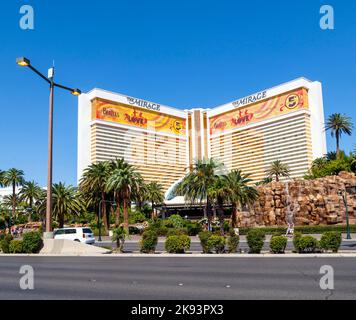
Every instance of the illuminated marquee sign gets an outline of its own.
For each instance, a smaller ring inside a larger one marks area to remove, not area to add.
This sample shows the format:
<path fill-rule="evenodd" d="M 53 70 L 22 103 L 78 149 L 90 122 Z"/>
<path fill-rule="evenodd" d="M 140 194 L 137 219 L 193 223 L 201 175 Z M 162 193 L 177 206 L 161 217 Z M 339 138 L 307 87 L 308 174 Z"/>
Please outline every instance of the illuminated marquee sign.
<path fill-rule="evenodd" d="M 92 120 L 104 120 L 128 126 L 145 129 L 182 136 L 186 136 L 186 119 L 180 118 L 178 117 L 160 113 L 152 110 L 145 110 L 128 105 L 104 100 L 97 98 L 92 101 Z M 149 107 L 153 108 L 153 104 Z"/>
<path fill-rule="evenodd" d="M 212 135 L 221 133 L 227 130 L 231 130 L 235 128 L 242 127 L 247 125 L 265 120 L 299 110 L 308 108 L 308 94 L 306 88 L 300 88 L 300 89 L 287 93 L 262 101 L 246 106 L 242 106 L 250 103 L 254 99 L 263 100 L 266 95 L 265 93 L 258 94 L 249 100 L 241 99 L 238 103 L 241 107 L 237 110 L 233 110 L 210 118 L 210 134 Z"/>

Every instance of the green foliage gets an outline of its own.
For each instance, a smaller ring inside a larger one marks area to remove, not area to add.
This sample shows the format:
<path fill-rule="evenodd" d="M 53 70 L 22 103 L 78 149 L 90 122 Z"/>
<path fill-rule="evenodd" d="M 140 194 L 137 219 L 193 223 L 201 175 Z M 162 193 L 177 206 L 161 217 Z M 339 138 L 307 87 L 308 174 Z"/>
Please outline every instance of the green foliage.
<path fill-rule="evenodd" d="M 250 249 L 250 253 L 257 253 L 257 254 L 261 253 L 261 251 L 263 247 L 265 238 L 265 234 L 263 230 L 259 229 L 253 229 L 249 231 L 247 235 L 247 242 Z"/>
<path fill-rule="evenodd" d="M 187 221 L 185 224 L 185 226 L 189 236 L 196 236 L 202 231 L 203 231 L 202 225 L 200 223 L 196 222 Z"/>
<path fill-rule="evenodd" d="M 275 236 L 271 238 L 270 243 L 270 248 L 273 253 L 277 254 L 281 254 L 285 253 L 285 250 L 288 242 L 288 238 L 284 236 Z"/>
<path fill-rule="evenodd" d="M 123 252 L 123 249 L 126 238 L 128 235 L 126 230 L 122 227 L 117 227 L 119 228 L 115 228 L 113 231 L 112 241 L 114 241 L 117 243 L 117 247 L 120 252 Z"/>
<path fill-rule="evenodd" d="M 335 253 L 337 253 L 341 245 L 342 241 L 342 234 L 339 232 L 327 232 L 323 234 L 321 239 L 320 242 L 320 248 L 321 248 L 326 251 L 330 250 Z"/>
<path fill-rule="evenodd" d="M 13 239 L 12 235 L 5 235 L 0 242 L 0 247 L 2 252 L 6 254 L 10 253 L 10 244 Z"/>
<path fill-rule="evenodd" d="M 17 240 L 12 240 L 9 245 L 9 253 L 14 254 L 19 254 L 24 253 L 23 246 L 23 241 Z"/>
<path fill-rule="evenodd" d="M 24 233 L 23 242 L 23 251 L 24 253 L 33 254 L 39 253 L 43 246 L 43 241 L 40 233 L 38 232 L 30 232 L 25 234 Z"/>
<path fill-rule="evenodd" d="M 298 253 L 314 253 L 318 247 L 318 240 L 311 236 L 302 236 L 302 234 L 297 232 L 294 236 L 293 242 L 295 249 Z"/>
<path fill-rule="evenodd" d="M 187 229 L 183 228 L 179 228 L 181 229 L 169 229 L 167 235 L 167 237 L 173 236 L 188 235 Z"/>
<path fill-rule="evenodd" d="M 132 224 L 141 223 L 148 220 L 145 214 L 139 211 L 132 211 L 130 212 L 129 213 L 129 224 Z"/>
<path fill-rule="evenodd" d="M 199 233 L 199 237 L 200 241 L 203 251 L 203 253 L 211 253 L 211 249 L 212 249 L 208 240 L 212 235 L 212 233 L 208 231 L 203 231 Z"/>
<path fill-rule="evenodd" d="M 236 253 L 239 243 L 240 239 L 238 235 L 232 234 L 228 237 L 227 241 L 228 251 L 230 253 Z"/>
<path fill-rule="evenodd" d="M 207 246 L 212 249 L 218 254 L 224 253 L 225 251 L 225 247 L 226 241 L 225 237 L 224 237 L 220 235 L 214 234 L 210 236 L 207 242 Z"/>
<path fill-rule="evenodd" d="M 299 232 L 303 234 L 321 234 L 325 232 L 332 231 L 345 232 L 346 230 L 346 226 L 344 225 L 311 225 L 309 226 L 296 226 L 295 228 L 295 232 Z M 257 228 L 264 231 L 266 235 L 285 235 L 287 230 L 287 227 L 263 227 L 261 228 Z M 246 235 L 249 231 L 255 229 L 253 228 L 240 228 L 239 231 L 240 235 Z M 356 225 L 354 224 L 349 226 L 351 231 L 356 233 Z"/>
<path fill-rule="evenodd" d="M 188 250 L 189 250 L 191 243 L 190 237 L 186 235 L 173 235 L 171 236 L 170 236 L 166 239 L 165 248 L 168 253 L 184 253 Z"/>
<path fill-rule="evenodd" d="M 168 233 L 168 229 L 165 225 L 163 221 L 164 220 L 158 219 L 154 219 L 156 220 L 152 220 L 149 226 L 150 227 L 145 230 L 152 230 L 159 236 L 166 236 Z"/>
<path fill-rule="evenodd" d="M 177 229 L 182 228 L 183 228 L 184 224 L 184 219 L 179 215 L 173 215 L 169 217 L 169 221 L 172 223 L 173 227 Z"/>
<path fill-rule="evenodd" d="M 141 250 L 142 253 L 154 253 L 158 242 L 158 236 L 156 231 L 152 229 L 151 230 L 147 230 L 143 233 L 142 238 L 140 242 Z"/>

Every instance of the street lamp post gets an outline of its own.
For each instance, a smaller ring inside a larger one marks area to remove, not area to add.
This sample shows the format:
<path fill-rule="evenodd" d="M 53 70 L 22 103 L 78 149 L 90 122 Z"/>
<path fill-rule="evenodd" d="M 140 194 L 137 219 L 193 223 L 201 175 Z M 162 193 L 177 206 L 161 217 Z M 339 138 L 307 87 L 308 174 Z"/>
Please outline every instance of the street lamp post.
<path fill-rule="evenodd" d="M 102 207 L 102 203 L 111 203 L 109 204 L 113 205 L 114 209 L 116 209 L 117 205 L 118 204 L 114 201 L 102 200 L 99 202 L 99 218 L 98 216 L 99 221 L 98 225 L 99 229 L 99 233 L 98 240 L 100 242 L 102 242 L 101 227 L 101 223 Z"/>
<path fill-rule="evenodd" d="M 54 80 L 54 68 L 50 68 L 48 71 L 48 78 L 31 65 L 30 60 L 24 57 L 16 58 L 16 63 L 20 66 L 29 68 L 38 75 L 49 84 L 50 88 L 49 111 L 48 143 L 48 166 L 47 193 L 46 216 L 46 229 L 44 234 L 45 238 L 53 238 L 52 227 L 52 187 L 53 165 L 53 112 L 54 92 L 54 88 L 57 87 L 71 92 L 75 96 L 79 96 L 82 92 L 78 89 L 71 88 L 55 83 Z"/>

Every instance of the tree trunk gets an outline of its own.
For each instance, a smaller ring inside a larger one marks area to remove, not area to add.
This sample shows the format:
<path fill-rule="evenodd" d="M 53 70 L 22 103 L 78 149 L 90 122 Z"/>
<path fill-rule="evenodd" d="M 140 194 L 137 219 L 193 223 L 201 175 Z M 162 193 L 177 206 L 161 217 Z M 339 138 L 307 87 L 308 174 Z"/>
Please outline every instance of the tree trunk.
<path fill-rule="evenodd" d="M 127 198 L 125 194 L 123 201 L 124 209 L 123 207 L 124 215 L 124 227 L 128 235 L 129 229 L 129 220 L 128 213 Z"/>
<path fill-rule="evenodd" d="M 116 224 L 115 222 L 116 227 L 119 227 L 120 223 L 120 216 L 121 212 L 119 211 L 121 211 L 120 204 L 120 197 L 119 194 L 116 198 L 117 205 L 116 212 Z"/>
<path fill-rule="evenodd" d="M 208 223 L 208 227 L 209 231 L 211 231 L 212 217 L 210 207 L 210 200 L 208 196 L 207 198 L 206 209 L 207 213 Z"/>
<path fill-rule="evenodd" d="M 12 207 L 12 217 L 14 220 L 16 213 L 16 186 L 14 182 L 12 186 L 13 192 Z"/>
<path fill-rule="evenodd" d="M 106 193 L 102 192 L 102 209 L 101 211 L 102 215 L 101 219 L 102 219 L 104 223 L 104 228 L 106 233 L 108 230 L 107 215 L 106 211 L 105 194 Z"/>
<path fill-rule="evenodd" d="M 279 182 L 279 177 L 277 173 L 276 176 L 276 182 Z"/>
<path fill-rule="evenodd" d="M 238 204 L 234 204 L 233 207 L 232 217 L 231 220 L 232 228 L 236 228 L 238 223 L 237 218 L 237 216 Z"/>
<path fill-rule="evenodd" d="M 29 203 L 31 210 L 29 213 L 28 220 L 29 223 L 33 222 L 32 221 L 32 212 L 33 204 L 33 200 L 34 199 L 30 198 L 30 205 Z"/>
<path fill-rule="evenodd" d="M 59 214 L 58 216 L 59 224 L 59 228 L 63 228 L 64 226 L 64 212 L 63 214 Z"/>
<path fill-rule="evenodd" d="M 154 203 L 152 200 L 151 205 L 152 210 L 151 219 L 154 220 L 155 218 Z"/>
<path fill-rule="evenodd" d="M 340 157 L 340 137 L 338 132 L 336 132 L 336 145 L 337 159 L 341 158 Z"/>

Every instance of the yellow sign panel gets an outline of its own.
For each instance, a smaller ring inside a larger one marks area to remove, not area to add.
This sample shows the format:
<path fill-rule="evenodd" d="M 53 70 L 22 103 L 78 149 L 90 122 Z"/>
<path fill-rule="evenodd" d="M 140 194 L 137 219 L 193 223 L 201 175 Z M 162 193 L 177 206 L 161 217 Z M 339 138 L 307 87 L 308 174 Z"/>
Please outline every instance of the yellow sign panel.
<path fill-rule="evenodd" d="M 239 108 L 235 110 L 222 114 L 210 118 L 210 134 L 212 135 L 236 128 L 242 127 L 250 124 L 255 123 L 303 109 L 308 109 L 309 105 L 308 100 L 308 94 L 306 88 L 300 88 L 300 89 L 274 97 L 258 103 L 245 107 Z"/>
<path fill-rule="evenodd" d="M 138 128 L 147 129 L 154 131 L 162 132 L 182 136 L 186 136 L 186 120 L 182 118 L 177 117 L 153 111 L 122 104 L 99 99 L 95 99 L 92 103 L 92 120 L 98 119 L 117 123 Z"/>

